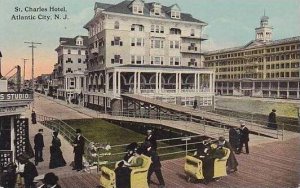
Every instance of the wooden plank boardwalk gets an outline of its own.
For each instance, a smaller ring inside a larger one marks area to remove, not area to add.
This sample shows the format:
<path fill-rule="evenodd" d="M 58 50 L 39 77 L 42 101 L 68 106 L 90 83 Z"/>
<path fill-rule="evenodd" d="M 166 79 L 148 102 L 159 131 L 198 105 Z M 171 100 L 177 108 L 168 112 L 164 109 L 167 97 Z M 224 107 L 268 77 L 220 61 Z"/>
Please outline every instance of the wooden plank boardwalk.
<path fill-rule="evenodd" d="M 183 168 L 184 164 L 184 158 L 164 161 L 162 163 L 163 167 L 162 168 L 164 178 L 166 183 L 166 187 L 179 188 L 256 188 L 295 188 L 299 187 L 300 181 L 300 137 L 282 141 L 278 141 L 271 143 L 264 144 L 250 148 L 250 155 L 242 154 L 236 156 L 239 163 L 238 171 L 220 179 L 221 180 L 211 182 L 207 185 L 200 183 L 187 183 Z M 71 177 L 62 178 L 58 181 L 62 187 L 69 188 L 90 188 L 98 186 L 99 175 L 95 174 L 77 174 Z M 153 182 L 150 187 L 154 188 L 158 187 L 158 182 L 154 174 L 152 180 Z"/>
<path fill-rule="evenodd" d="M 135 94 L 122 94 L 123 97 L 125 97 L 136 100 L 141 101 L 145 103 L 151 104 L 180 113 L 199 118 L 204 117 L 202 118 L 222 123 L 231 127 L 240 127 L 240 120 L 242 119 L 231 117 L 225 116 L 202 110 L 195 110 L 184 106 L 178 105 L 172 103 L 168 103 L 162 102 L 158 100 L 144 96 L 139 95 Z M 266 125 L 263 125 L 247 121 L 246 120 L 246 124 L 250 131 L 257 134 L 270 136 L 271 137 L 277 138 L 277 130 L 273 130 L 269 129 L 266 128 Z"/>

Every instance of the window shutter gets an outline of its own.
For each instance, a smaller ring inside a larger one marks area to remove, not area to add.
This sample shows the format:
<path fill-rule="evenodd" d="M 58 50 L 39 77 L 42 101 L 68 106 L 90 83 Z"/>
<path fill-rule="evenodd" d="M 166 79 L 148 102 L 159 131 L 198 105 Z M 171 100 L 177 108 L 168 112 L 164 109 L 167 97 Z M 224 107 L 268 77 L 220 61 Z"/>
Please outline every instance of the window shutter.
<path fill-rule="evenodd" d="M 114 41 L 111 41 L 111 46 L 114 46 Z"/>
<path fill-rule="evenodd" d="M 114 59 L 111 59 L 111 64 L 114 64 Z"/>
<path fill-rule="evenodd" d="M 123 42 L 121 40 L 120 42 L 120 46 L 123 46 Z"/>

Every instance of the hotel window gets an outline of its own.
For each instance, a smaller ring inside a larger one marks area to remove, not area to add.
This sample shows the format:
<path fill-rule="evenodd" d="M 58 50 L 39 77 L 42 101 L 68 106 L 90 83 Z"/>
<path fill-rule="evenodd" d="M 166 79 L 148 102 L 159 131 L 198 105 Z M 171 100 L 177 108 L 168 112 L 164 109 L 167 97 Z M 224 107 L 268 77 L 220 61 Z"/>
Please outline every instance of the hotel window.
<path fill-rule="evenodd" d="M 78 50 L 78 55 L 81 55 L 81 50 Z"/>
<path fill-rule="evenodd" d="M 151 25 L 151 32 L 154 32 L 155 28 L 155 25 Z"/>
<path fill-rule="evenodd" d="M 142 46 L 142 38 L 137 38 L 136 41 L 136 46 Z"/>
<path fill-rule="evenodd" d="M 189 35 L 194 36 L 195 36 L 195 30 L 193 29 L 191 29 L 191 34 Z"/>
<path fill-rule="evenodd" d="M 78 63 L 81 63 L 82 59 L 81 61 L 81 58 L 78 58 Z"/>
<path fill-rule="evenodd" d="M 120 39 L 120 37 L 114 37 L 114 39 L 115 40 L 111 41 L 111 46 L 123 46 L 123 43 Z"/>
<path fill-rule="evenodd" d="M 131 57 L 131 64 L 135 64 L 135 56 L 133 54 Z"/>
<path fill-rule="evenodd" d="M 157 56 L 158 57 L 151 56 L 151 64 L 158 65 L 163 65 L 164 63 L 163 57 Z"/>
<path fill-rule="evenodd" d="M 123 63 L 123 59 L 120 58 L 120 55 L 114 55 L 114 59 L 111 59 L 111 63 L 113 64 L 117 63 L 122 64 Z"/>
<path fill-rule="evenodd" d="M 171 11 L 171 18 L 181 19 L 180 18 L 180 12 L 178 11 Z"/>
<path fill-rule="evenodd" d="M 114 25 L 114 29 L 119 29 L 119 22 L 117 21 L 115 21 Z"/>
<path fill-rule="evenodd" d="M 164 33 L 164 26 L 160 26 L 160 33 Z"/>
<path fill-rule="evenodd" d="M 286 63 L 285 66 L 286 68 L 290 68 L 290 64 L 288 63 Z"/>
<path fill-rule="evenodd" d="M 68 54 L 71 54 L 71 50 L 69 48 L 68 50 Z"/>
<path fill-rule="evenodd" d="M 164 46 L 164 41 L 160 40 L 151 40 L 151 48 L 163 48 Z"/>
<path fill-rule="evenodd" d="M 157 25 L 156 24 L 155 29 L 156 27 L 155 32 L 158 33 L 160 32 L 160 27 L 161 26 Z"/>
<path fill-rule="evenodd" d="M 176 65 L 174 66 L 179 66 L 181 64 L 180 61 L 180 57 L 170 57 L 170 65 L 172 66 Z"/>

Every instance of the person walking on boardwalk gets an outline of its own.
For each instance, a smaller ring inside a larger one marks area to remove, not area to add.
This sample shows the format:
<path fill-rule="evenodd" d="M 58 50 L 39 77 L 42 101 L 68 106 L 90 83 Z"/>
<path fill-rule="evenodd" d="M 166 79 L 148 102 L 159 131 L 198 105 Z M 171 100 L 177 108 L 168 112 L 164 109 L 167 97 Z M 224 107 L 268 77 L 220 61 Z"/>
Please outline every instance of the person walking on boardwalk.
<path fill-rule="evenodd" d="M 50 161 L 49 168 L 51 169 L 64 166 L 66 165 L 66 161 L 64 160 L 62 152 L 60 148 L 61 146 L 61 142 L 59 138 L 58 137 L 58 132 L 56 131 L 54 132 L 53 133 L 52 146 L 50 146 Z"/>
<path fill-rule="evenodd" d="M 268 127 L 273 129 L 277 129 L 276 114 L 276 110 L 274 109 L 271 110 L 273 111 L 269 114 L 268 121 Z"/>
<path fill-rule="evenodd" d="M 34 140 L 35 157 L 35 165 L 38 165 L 38 161 L 39 162 L 45 161 L 43 159 L 43 152 L 44 144 L 43 133 L 43 129 L 39 129 L 38 133 L 35 135 Z"/>
<path fill-rule="evenodd" d="M 36 124 L 36 115 L 35 111 L 32 111 L 31 116 L 32 124 Z"/>
<path fill-rule="evenodd" d="M 74 150 L 73 149 L 74 155 L 74 166 L 73 170 L 75 170 L 79 171 L 83 169 L 82 160 L 84 152 L 84 146 L 85 142 L 83 136 L 81 135 L 81 131 L 80 129 L 76 129 L 76 133 L 77 135 L 74 140 L 73 142 Z"/>
<path fill-rule="evenodd" d="M 156 152 L 157 146 L 156 136 L 153 134 L 152 130 L 147 130 L 147 135 L 145 139 L 145 142 L 143 143 L 150 142 L 151 143 L 152 149 L 153 150 L 155 150 Z"/>
<path fill-rule="evenodd" d="M 239 133 L 235 128 L 231 127 L 230 129 L 229 127 L 229 142 L 234 152 L 237 153 L 238 149 L 240 145 L 240 137 Z"/>
<path fill-rule="evenodd" d="M 146 147 L 146 151 L 145 155 L 151 158 L 152 163 L 151 164 L 148 171 L 147 181 L 150 186 L 151 174 L 152 176 L 153 172 L 155 173 L 160 185 L 159 188 L 164 188 L 165 186 L 164 178 L 163 178 L 161 170 L 162 165 L 161 165 L 159 156 L 158 155 L 156 151 L 157 150 L 152 149 L 152 146 L 150 142 L 145 142 L 144 145 L 145 149 Z"/>
<path fill-rule="evenodd" d="M 245 145 L 246 153 L 249 154 L 249 149 L 248 145 L 249 139 L 249 130 L 246 126 L 244 121 L 241 121 L 240 134 L 240 144 L 238 153 L 241 153 L 243 146 L 244 145 Z"/>

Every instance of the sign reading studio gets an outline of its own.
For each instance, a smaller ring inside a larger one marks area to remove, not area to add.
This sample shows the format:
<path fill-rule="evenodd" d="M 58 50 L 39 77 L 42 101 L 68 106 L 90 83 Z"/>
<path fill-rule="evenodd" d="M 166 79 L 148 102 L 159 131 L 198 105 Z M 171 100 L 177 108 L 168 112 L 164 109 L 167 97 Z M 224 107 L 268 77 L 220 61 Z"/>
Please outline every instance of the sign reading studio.
<path fill-rule="evenodd" d="M 33 100 L 33 96 L 32 94 L 18 93 L 0 93 L 0 102 L 4 102 L 5 100 L 5 102 L 14 101 L 20 101 L 29 100 Z"/>

